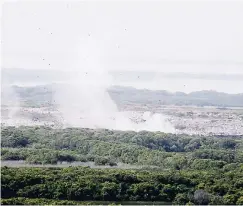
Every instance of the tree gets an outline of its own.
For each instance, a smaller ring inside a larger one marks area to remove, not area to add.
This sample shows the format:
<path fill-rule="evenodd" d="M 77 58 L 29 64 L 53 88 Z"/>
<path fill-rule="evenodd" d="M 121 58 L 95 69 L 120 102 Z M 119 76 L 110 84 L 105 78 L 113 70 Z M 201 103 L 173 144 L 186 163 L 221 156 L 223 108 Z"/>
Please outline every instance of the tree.
<path fill-rule="evenodd" d="M 242 196 L 239 198 L 238 199 L 236 203 L 238 205 L 243 205 L 243 196 Z"/>
<path fill-rule="evenodd" d="M 206 205 L 210 202 L 210 198 L 208 193 L 206 191 L 202 190 L 196 190 L 194 194 L 194 202 L 197 204 L 202 205 Z"/>
<path fill-rule="evenodd" d="M 189 201 L 189 200 L 188 196 L 184 193 L 181 193 L 177 194 L 173 202 L 173 204 L 180 205 L 186 205 Z"/>

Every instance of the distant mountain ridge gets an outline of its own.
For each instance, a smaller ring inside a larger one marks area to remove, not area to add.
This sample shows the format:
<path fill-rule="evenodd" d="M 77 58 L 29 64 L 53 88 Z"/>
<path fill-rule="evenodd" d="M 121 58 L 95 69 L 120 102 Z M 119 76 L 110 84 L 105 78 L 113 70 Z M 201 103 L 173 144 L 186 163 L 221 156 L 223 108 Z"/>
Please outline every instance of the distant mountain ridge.
<path fill-rule="evenodd" d="M 180 105 L 179 106 L 185 105 L 206 106 L 229 107 L 243 107 L 243 93 L 231 94 L 209 90 L 196 91 L 188 93 L 178 91 L 173 93 L 166 90 L 137 89 L 133 87 L 119 86 L 113 86 L 108 89 L 111 98 L 118 104 L 134 103 L 141 104 Z M 75 71 L 69 72 L 65 71 L 43 70 L 13 69 L 1 69 L 2 79 L 2 84 L 13 85 L 15 91 L 23 102 L 31 102 L 30 105 L 38 105 L 46 102 L 50 103 L 52 100 L 52 93 L 55 87 L 53 82 L 64 82 L 76 75 Z M 115 82 L 120 85 L 118 79 L 126 81 L 130 80 L 139 81 L 151 81 L 155 75 L 163 75 L 167 78 L 173 78 L 189 76 L 197 78 L 199 74 L 173 73 L 138 72 L 132 71 L 124 71 L 121 73 L 117 71 L 109 73 L 113 76 Z M 212 74 L 204 74 L 204 78 L 216 78 L 220 77 L 237 79 L 237 75 L 230 76 L 217 74 L 216 76 Z M 243 78 L 241 75 L 238 75 L 238 80 Z M 26 85 L 33 85 L 27 87 Z M 140 80 L 133 80 L 138 79 Z"/>
<path fill-rule="evenodd" d="M 200 91 L 192 92 L 187 94 L 183 92 L 176 92 L 172 93 L 165 90 L 158 90 L 138 89 L 131 87 L 113 86 L 108 89 L 109 96 L 119 105 L 124 105 L 128 103 L 142 104 L 161 105 L 176 105 L 181 106 L 185 105 L 196 106 L 205 106 L 228 107 L 243 107 L 243 93 L 237 94 L 229 94 L 221 92 L 213 91 Z M 47 85 L 40 85 L 33 87 L 28 87 L 12 86 L 13 89 L 19 97 L 22 102 L 26 102 L 30 105 L 48 105 L 52 104 L 52 95 L 55 91 L 55 85 L 49 84 Z M 4 93 L 4 90 L 1 91 Z"/>
<path fill-rule="evenodd" d="M 117 102 L 129 102 L 149 104 L 153 104 L 176 105 L 180 105 L 180 106 L 184 105 L 207 106 L 230 107 L 243 107 L 243 93 L 235 94 L 229 94 L 210 90 L 206 90 L 193 92 L 187 94 L 183 92 L 177 92 L 173 93 L 165 90 L 156 90 L 140 89 L 136 89 L 132 87 L 128 87 L 114 86 L 109 89 L 109 93 L 113 99 Z"/>

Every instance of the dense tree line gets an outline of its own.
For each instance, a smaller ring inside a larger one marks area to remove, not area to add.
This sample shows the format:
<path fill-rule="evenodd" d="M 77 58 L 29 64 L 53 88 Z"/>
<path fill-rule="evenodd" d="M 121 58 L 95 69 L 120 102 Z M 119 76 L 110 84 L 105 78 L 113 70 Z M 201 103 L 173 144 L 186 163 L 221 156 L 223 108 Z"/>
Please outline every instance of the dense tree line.
<path fill-rule="evenodd" d="M 154 165 L 165 168 L 178 168 L 176 169 L 189 168 L 193 169 L 222 168 L 233 163 L 239 164 L 243 163 L 243 140 L 242 136 L 231 136 L 227 137 L 213 136 L 196 136 L 167 134 L 160 132 L 151 132 L 143 131 L 139 132 L 127 131 L 115 131 L 103 129 L 96 130 L 90 129 L 73 128 L 59 129 L 55 129 L 43 127 L 4 127 L 1 132 L 2 160 L 25 160 L 30 163 L 48 163 L 53 164 L 64 161 L 68 162 L 77 161 L 87 162 L 92 160 L 98 164 L 109 164 L 114 165 L 119 162 L 128 164 L 147 165 Z"/>
<path fill-rule="evenodd" d="M 143 169 L 124 170 L 118 169 L 95 169 L 79 167 L 62 168 L 2 168 L 2 204 L 20 203 L 27 204 L 80 204 L 76 201 L 114 201 L 118 202 L 131 201 L 159 201 L 176 204 L 243 204 L 243 136 L 196 136 L 169 134 L 158 132 L 151 132 L 115 131 L 103 129 L 85 129 L 77 128 L 55 129 L 47 127 L 24 127 L 3 127 L 1 131 L 1 160 L 22 160 L 35 164 L 56 164 L 63 161 L 68 162 L 79 161 L 84 162 L 91 161 L 98 165 L 107 165 L 114 166 L 119 162 L 136 165 L 143 166 Z"/>
<path fill-rule="evenodd" d="M 111 169 L 93 169 L 85 167 L 53 168 L 11 168 L 3 167 L 1 176 L 2 180 L 2 198 L 14 201 L 17 198 L 42 198 L 56 200 L 79 201 L 157 201 L 178 204 L 242 204 L 243 196 L 243 166 L 228 172 L 221 170 L 217 171 L 213 170 L 206 171 L 194 170 L 184 170 L 180 171 L 170 170 L 165 171 L 163 170 L 133 170 Z"/>

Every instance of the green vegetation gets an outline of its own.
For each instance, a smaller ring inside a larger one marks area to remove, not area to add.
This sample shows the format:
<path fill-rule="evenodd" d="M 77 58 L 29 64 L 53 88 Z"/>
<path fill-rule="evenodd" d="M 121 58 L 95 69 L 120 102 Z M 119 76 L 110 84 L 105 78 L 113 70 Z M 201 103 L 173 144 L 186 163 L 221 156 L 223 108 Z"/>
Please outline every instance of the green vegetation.
<path fill-rule="evenodd" d="M 242 136 L 232 136 L 224 137 L 208 136 L 210 137 L 167 134 L 160 132 L 151 132 L 143 131 L 139 132 L 127 131 L 113 131 L 105 129 L 99 129 L 99 130 L 75 128 L 57 129 L 42 126 L 40 127 L 3 127 L 1 133 L 2 160 L 25 160 L 30 163 L 45 163 L 55 164 L 64 161 L 70 162 L 75 161 L 95 161 L 98 165 L 105 164 L 114 164 L 120 162 L 128 164 L 145 165 L 152 165 L 170 169 L 171 168 L 179 169 L 186 168 L 196 169 L 207 168 L 214 168 L 218 169 L 226 166 L 231 163 L 243 163 L 243 140 Z"/>
<path fill-rule="evenodd" d="M 2 167 L 2 198 L 14 198 L 18 197 L 31 198 L 42 198 L 56 200 L 81 201 L 161 201 L 169 203 L 181 204 L 185 204 L 190 202 L 196 204 L 238 204 L 242 199 L 243 194 L 242 190 L 243 184 L 243 165 L 233 171 L 227 172 L 223 170 L 214 171 L 188 170 L 176 171 L 172 170 L 166 171 L 143 170 L 101 169 L 93 169 L 85 167 L 53 168 L 12 168 Z M 17 199 L 11 199 L 12 202 Z"/>
<path fill-rule="evenodd" d="M 77 128 L 55 129 L 42 126 L 40 127 L 3 127 L 1 133 L 1 144 L 2 148 L 1 155 L 2 160 L 24 160 L 30 163 L 53 164 L 64 161 L 68 162 L 79 161 L 83 162 L 91 161 L 98 165 L 107 165 L 114 166 L 120 162 L 133 165 L 145 166 L 141 169 L 93 169 L 86 167 L 48 168 L 2 168 L 2 204 L 82 204 L 78 201 L 85 201 L 91 204 L 95 201 L 108 201 L 117 203 L 127 201 L 156 201 L 177 204 L 242 204 L 243 196 L 243 136 L 196 136 L 167 134 L 160 132 L 150 132 L 114 131 L 103 129 L 98 130 Z"/>

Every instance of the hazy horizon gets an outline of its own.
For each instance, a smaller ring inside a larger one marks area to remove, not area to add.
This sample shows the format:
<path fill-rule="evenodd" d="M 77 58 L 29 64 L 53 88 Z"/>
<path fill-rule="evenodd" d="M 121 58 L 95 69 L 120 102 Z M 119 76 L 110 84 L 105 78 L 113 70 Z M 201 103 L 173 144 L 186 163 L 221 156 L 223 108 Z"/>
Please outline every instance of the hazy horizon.
<path fill-rule="evenodd" d="M 232 94 L 236 94 L 243 93 L 243 74 L 208 73 L 165 72 L 141 71 L 111 71 L 106 73 L 108 73 L 111 79 L 111 86 L 115 85 L 120 86 L 133 87 L 139 89 L 162 90 L 166 90 L 170 92 L 181 92 L 188 93 L 197 91 L 210 90 Z M 58 83 L 66 83 L 75 77 L 77 73 L 74 71 L 70 72 L 66 71 L 57 71 L 39 70 L 17 69 L 2 69 L 2 76 L 3 82 L 8 82 L 12 85 L 23 86 L 35 86 L 47 84 Z M 91 81 L 90 76 L 95 75 L 95 71 L 91 72 L 82 71 L 84 72 L 78 72 L 82 81 Z M 231 85 L 229 88 L 229 84 Z"/>
<path fill-rule="evenodd" d="M 241 19 L 243 19 L 243 1 L 200 1 L 196 2 L 188 1 L 165 1 L 112 1 L 30 1 L 6 2 L 2 5 L 1 36 L 2 43 L 1 48 L 1 68 L 22 68 L 31 70 L 60 71 L 75 71 L 79 73 L 85 72 L 106 73 L 124 71 L 136 72 L 147 71 L 162 73 L 194 73 L 197 77 L 172 78 L 167 75 L 161 79 L 156 77 L 149 82 L 136 80 L 128 83 L 129 77 L 125 75 L 120 79 L 127 79 L 125 85 L 151 89 L 163 89 L 171 91 L 182 91 L 187 92 L 199 90 L 215 90 L 230 93 L 243 93 L 243 27 Z M 224 79 L 216 78 L 214 74 L 223 75 Z M 205 78 L 204 74 L 210 75 L 214 78 Z M 124 83 L 118 79 L 117 83 Z"/>
<path fill-rule="evenodd" d="M 215 205 L 243 205 L 243 39 L 243 0 L 75 0 L 1 0 L 1 41 L 0 45 L 1 91 L 1 128 L 2 195 L 1 204 L 70 205 Z"/>
<path fill-rule="evenodd" d="M 205 90 L 213 90 L 229 93 L 243 93 L 243 23 L 243 2 L 235 1 L 140 1 L 13 1 L 2 4 L 1 34 L 1 68 L 25 68 L 27 72 L 20 71 L 13 74 L 15 83 L 32 83 L 36 85 L 46 82 L 50 83 L 61 82 L 65 84 L 55 84 L 55 92 L 52 97 L 57 105 L 64 123 L 72 125 L 85 125 L 80 116 L 84 115 L 90 127 L 133 129 L 139 130 L 144 128 L 148 130 L 175 131 L 173 127 L 162 114 L 155 114 L 147 115 L 145 124 L 141 122 L 137 127 L 123 111 L 119 111 L 115 103 L 108 94 L 107 89 L 113 85 L 130 86 L 142 89 L 162 90 L 186 92 Z M 3 75 L 1 86 L 4 87 L 7 102 L 13 102 L 18 106 L 18 99 L 13 91 L 8 86 L 12 80 Z M 11 112 L 10 119 L 16 114 L 15 110 Z M 41 74 L 34 74 L 39 70 Z M 142 72 L 150 70 L 150 73 Z"/>

